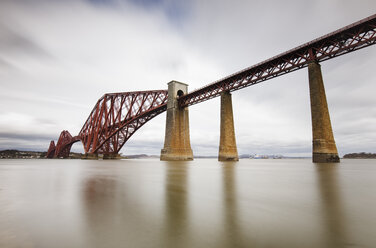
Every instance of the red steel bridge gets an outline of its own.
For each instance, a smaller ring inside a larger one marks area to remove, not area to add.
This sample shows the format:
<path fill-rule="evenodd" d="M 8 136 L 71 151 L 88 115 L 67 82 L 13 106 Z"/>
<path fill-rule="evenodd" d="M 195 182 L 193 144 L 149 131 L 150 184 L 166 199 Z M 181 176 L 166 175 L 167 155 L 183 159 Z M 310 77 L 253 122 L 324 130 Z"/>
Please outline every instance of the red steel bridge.
<path fill-rule="evenodd" d="M 85 154 L 116 155 L 132 135 L 147 122 L 167 109 L 168 90 L 157 90 L 155 91 L 147 91 L 116 93 L 105 94 L 97 102 L 78 135 L 73 137 L 67 130 L 62 131 L 56 145 L 52 140 L 47 153 L 47 158 L 68 158 L 72 144 L 79 141 L 83 143 Z M 205 101 L 218 96 L 223 92 L 231 92 L 307 67 L 311 61 L 321 62 L 376 44 L 376 14 L 309 42 L 224 78 L 187 94 L 178 97 L 178 103 L 179 107 L 185 107 Z"/>

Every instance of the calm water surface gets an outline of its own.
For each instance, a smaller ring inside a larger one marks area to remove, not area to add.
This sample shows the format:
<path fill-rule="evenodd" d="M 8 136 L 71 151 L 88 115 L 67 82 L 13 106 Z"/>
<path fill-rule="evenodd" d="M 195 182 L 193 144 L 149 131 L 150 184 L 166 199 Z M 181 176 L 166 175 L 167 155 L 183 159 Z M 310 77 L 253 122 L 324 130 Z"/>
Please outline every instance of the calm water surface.
<path fill-rule="evenodd" d="M 376 247 L 376 160 L 344 160 L 339 164 L 314 164 L 309 160 L 242 160 L 237 163 L 221 163 L 214 160 L 199 159 L 191 162 L 161 162 L 157 160 L 89 161 L 81 160 L 0 160 L 0 247 L 65 247 L 247 247 Z"/>

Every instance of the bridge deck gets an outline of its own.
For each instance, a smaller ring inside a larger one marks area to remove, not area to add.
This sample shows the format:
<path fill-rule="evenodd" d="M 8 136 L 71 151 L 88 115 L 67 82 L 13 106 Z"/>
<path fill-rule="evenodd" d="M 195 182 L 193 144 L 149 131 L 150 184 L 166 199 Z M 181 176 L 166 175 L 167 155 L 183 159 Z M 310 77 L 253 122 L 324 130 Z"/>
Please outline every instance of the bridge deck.
<path fill-rule="evenodd" d="M 376 44 L 376 14 L 328 34 L 283 53 L 255 65 L 247 68 L 194 91 L 179 98 L 179 105 L 183 107 L 195 104 L 219 96 L 222 91 L 233 91 L 241 89 L 296 70 L 306 67 L 310 61 L 315 61 L 320 62 L 372 45 Z"/>

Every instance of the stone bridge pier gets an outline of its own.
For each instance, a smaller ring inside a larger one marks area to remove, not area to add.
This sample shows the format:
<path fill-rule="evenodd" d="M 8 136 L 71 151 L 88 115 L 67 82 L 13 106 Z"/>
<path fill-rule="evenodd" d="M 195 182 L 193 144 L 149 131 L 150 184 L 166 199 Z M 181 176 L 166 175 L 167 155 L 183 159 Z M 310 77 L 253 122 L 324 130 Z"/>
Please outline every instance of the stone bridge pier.
<path fill-rule="evenodd" d="M 320 65 L 316 61 L 309 63 L 308 68 L 309 80 L 310 96 L 311 110 L 312 132 L 313 140 L 312 145 L 312 160 L 314 163 L 318 163 L 339 162 L 340 160 L 338 154 L 336 145 L 333 134 L 329 113 Z"/>
<path fill-rule="evenodd" d="M 174 81 L 168 82 L 168 99 L 167 106 L 166 123 L 165 138 L 164 147 L 161 151 L 160 160 L 167 161 L 189 160 L 193 160 L 193 154 L 190 143 L 189 126 L 189 122 L 188 107 L 183 108 L 179 107 L 177 99 L 178 97 L 188 93 L 188 85 L 180 82 Z"/>
<path fill-rule="evenodd" d="M 234 123 L 233 119 L 232 98 L 230 92 L 225 91 L 221 93 L 221 100 L 220 123 L 220 142 L 218 160 L 221 161 L 239 161 L 238 155 L 235 136 Z"/>

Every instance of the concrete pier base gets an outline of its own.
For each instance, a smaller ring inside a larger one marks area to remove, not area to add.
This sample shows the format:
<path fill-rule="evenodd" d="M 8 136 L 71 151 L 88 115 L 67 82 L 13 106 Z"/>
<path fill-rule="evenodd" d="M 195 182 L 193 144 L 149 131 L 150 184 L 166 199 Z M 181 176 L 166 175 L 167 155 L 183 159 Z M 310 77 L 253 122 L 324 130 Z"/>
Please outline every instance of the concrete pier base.
<path fill-rule="evenodd" d="M 189 120 L 188 107 L 184 108 L 181 108 L 178 106 L 177 97 L 188 93 L 188 85 L 175 81 L 171 81 L 168 85 L 168 99 L 167 108 L 166 123 L 165 138 L 164 147 L 161 151 L 160 160 L 167 161 L 176 161 L 193 160 L 193 154 L 190 143 L 189 126 Z"/>
<path fill-rule="evenodd" d="M 219 150 L 218 161 L 237 161 L 239 160 L 236 143 L 233 117 L 232 100 L 230 92 L 222 92 L 221 95 L 220 130 L 220 141 Z"/>
<path fill-rule="evenodd" d="M 81 158 L 81 159 L 94 160 L 98 160 L 98 154 L 94 153 L 86 153 L 82 155 Z"/>
<path fill-rule="evenodd" d="M 325 90 L 322 77 L 321 69 L 320 65 L 316 62 L 311 62 L 308 66 L 311 109 L 312 131 L 313 138 L 312 161 L 315 163 L 323 163 L 338 162 L 340 161 L 337 150 L 333 134 L 332 129 L 326 97 Z"/>
<path fill-rule="evenodd" d="M 121 158 L 120 154 L 103 154 L 103 160 L 117 160 L 121 159 Z"/>

